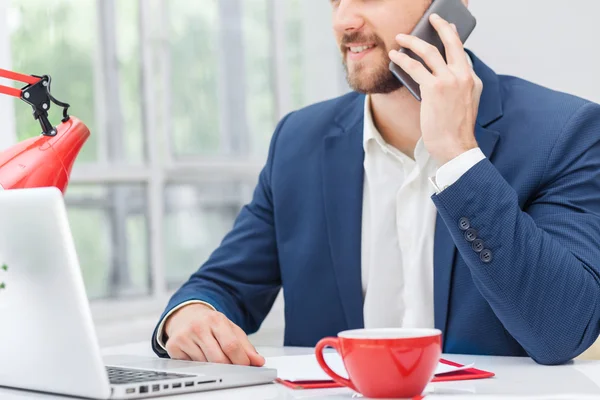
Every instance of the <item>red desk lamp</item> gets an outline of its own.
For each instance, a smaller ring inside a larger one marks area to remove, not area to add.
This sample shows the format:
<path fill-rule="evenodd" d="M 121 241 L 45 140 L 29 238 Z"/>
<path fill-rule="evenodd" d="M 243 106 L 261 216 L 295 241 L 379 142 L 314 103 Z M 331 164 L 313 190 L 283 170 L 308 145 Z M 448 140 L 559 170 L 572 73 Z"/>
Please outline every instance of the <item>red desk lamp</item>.
<path fill-rule="evenodd" d="M 25 87 L 18 89 L 0 85 L 0 94 L 5 94 L 19 98 L 29 104 L 33 109 L 33 117 L 39 121 L 42 129 L 41 136 L 31 138 L 18 143 L 0 153 L 0 184 L 2 189 L 13 189 L 55 186 L 65 194 L 73 164 L 83 145 L 90 135 L 89 129 L 78 119 L 68 115 L 69 104 L 63 103 L 55 99 L 50 92 L 51 80 L 50 76 L 31 76 L 0 69 L 0 77 L 26 83 Z M 63 109 L 63 118 L 60 124 L 55 127 L 51 124 L 48 118 L 48 112 L 52 102 Z"/>

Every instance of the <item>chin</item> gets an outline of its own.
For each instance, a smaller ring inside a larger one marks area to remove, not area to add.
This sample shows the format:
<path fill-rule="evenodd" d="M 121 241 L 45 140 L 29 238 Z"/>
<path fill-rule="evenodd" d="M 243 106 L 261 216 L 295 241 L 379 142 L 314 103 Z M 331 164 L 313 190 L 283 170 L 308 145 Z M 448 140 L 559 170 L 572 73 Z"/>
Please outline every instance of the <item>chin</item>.
<path fill-rule="evenodd" d="M 363 70 L 347 74 L 347 81 L 349 85 L 354 91 L 365 94 L 388 94 L 398 90 L 403 87 L 402 83 L 388 70 L 386 65 L 386 69 L 380 69 L 367 73 Z"/>

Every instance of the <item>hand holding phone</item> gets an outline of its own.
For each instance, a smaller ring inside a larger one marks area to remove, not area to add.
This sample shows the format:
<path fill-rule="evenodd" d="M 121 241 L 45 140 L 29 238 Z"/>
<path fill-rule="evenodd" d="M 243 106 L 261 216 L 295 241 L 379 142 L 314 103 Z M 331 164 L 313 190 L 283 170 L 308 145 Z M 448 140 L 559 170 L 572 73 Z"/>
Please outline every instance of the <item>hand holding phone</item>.
<path fill-rule="evenodd" d="M 410 34 L 419 38 L 435 46 L 446 61 L 446 54 L 444 45 L 439 35 L 430 22 L 430 18 L 432 14 L 437 14 L 450 23 L 456 26 L 461 41 L 464 44 L 476 26 L 476 20 L 461 0 L 433 0 L 432 4 Z M 389 69 L 411 93 L 418 101 L 421 101 L 421 94 L 419 84 L 414 81 L 411 77 L 394 62 L 390 62 Z M 402 48 L 399 51 L 422 63 L 429 70 L 430 70 L 425 62 L 411 50 Z"/>

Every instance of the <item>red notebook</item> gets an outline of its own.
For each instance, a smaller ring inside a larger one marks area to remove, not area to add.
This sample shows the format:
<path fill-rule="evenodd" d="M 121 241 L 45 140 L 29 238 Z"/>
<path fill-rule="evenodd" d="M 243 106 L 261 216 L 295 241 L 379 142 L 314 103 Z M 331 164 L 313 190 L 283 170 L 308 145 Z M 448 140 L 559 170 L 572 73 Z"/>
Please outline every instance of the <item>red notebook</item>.
<path fill-rule="evenodd" d="M 435 376 L 432 380 L 432 382 L 438 382 L 464 380 L 468 380 L 489 378 L 495 375 L 493 372 L 486 371 L 473 368 L 451 372 Z M 343 386 L 333 381 L 292 381 L 280 379 L 276 379 L 277 382 L 286 386 L 292 389 L 312 389 L 335 388 L 341 387 Z M 440 360 L 441 363 L 457 367 L 462 367 L 462 365 L 454 362 L 443 359 Z"/>

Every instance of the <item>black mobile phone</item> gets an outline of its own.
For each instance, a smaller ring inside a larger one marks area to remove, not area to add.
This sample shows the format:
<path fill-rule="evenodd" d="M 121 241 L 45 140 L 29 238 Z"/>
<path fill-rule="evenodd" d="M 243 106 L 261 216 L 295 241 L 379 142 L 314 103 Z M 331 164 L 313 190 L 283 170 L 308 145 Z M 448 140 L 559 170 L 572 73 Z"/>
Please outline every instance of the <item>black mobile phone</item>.
<path fill-rule="evenodd" d="M 430 16 L 435 13 L 447 21 L 456 25 L 459 36 L 463 44 L 464 44 L 476 26 L 476 20 L 467 7 L 463 4 L 462 0 L 433 0 L 431 5 L 422 18 L 417 24 L 411 34 L 435 46 L 446 60 L 446 54 L 444 45 L 439 35 L 429 20 Z M 421 101 L 420 86 L 408 74 L 392 61 L 389 66 L 390 70 L 411 93 L 418 101 Z M 410 50 L 402 48 L 399 51 L 422 63 L 429 71 L 431 71 L 425 62 L 418 56 Z"/>

